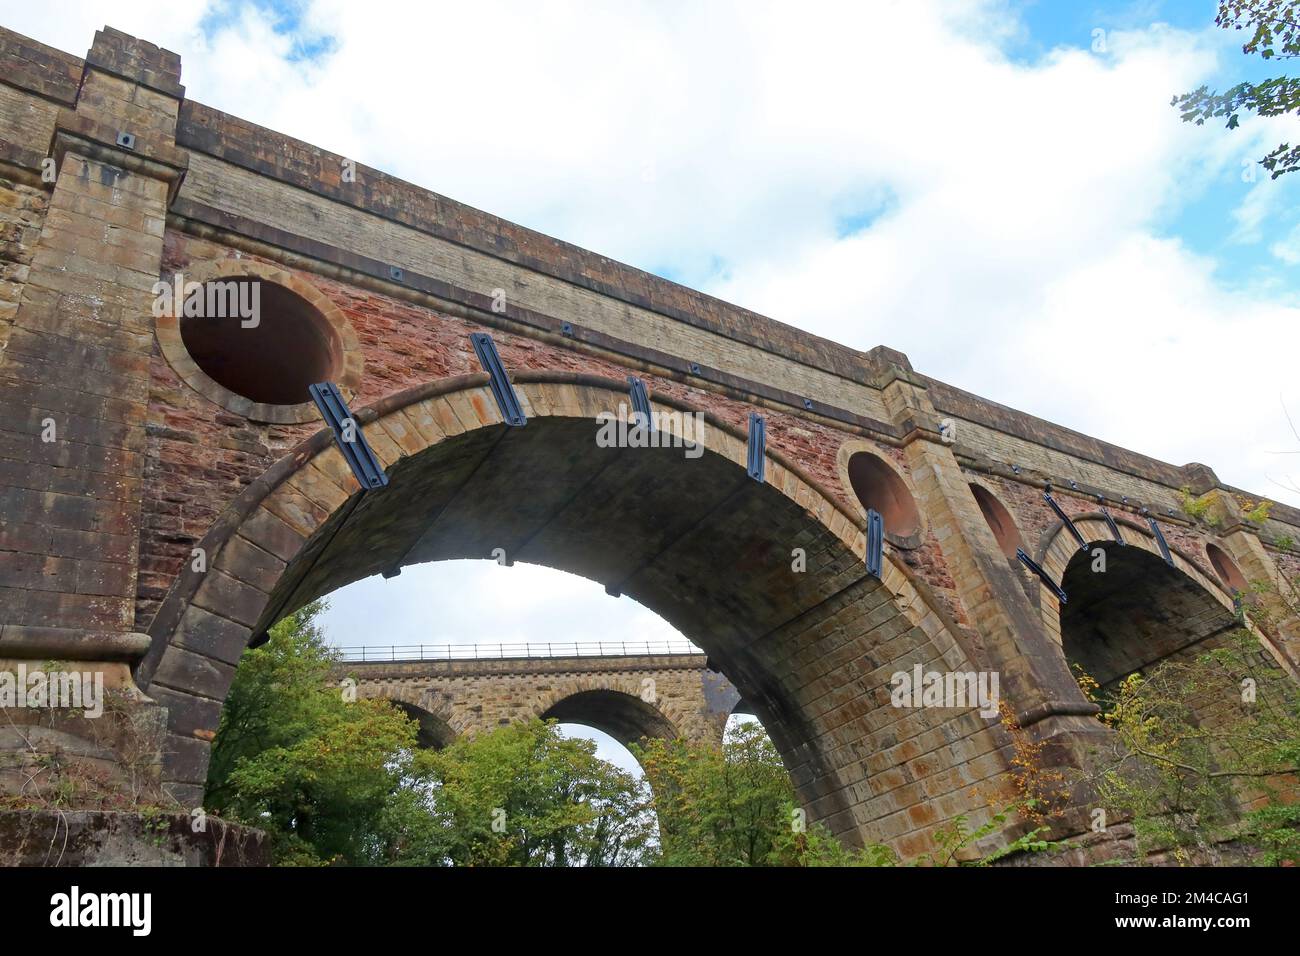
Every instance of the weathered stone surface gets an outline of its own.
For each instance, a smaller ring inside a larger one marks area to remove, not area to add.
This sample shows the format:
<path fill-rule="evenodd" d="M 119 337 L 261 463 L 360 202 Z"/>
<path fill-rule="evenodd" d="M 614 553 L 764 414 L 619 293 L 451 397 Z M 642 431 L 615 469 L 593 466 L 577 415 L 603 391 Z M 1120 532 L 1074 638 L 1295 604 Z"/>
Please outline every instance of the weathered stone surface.
<path fill-rule="evenodd" d="M 967 707 L 902 710 L 888 701 L 890 675 L 909 666 L 999 673 L 1003 698 L 1061 767 L 1081 763 L 1100 729 L 1070 673 L 1071 656 L 1091 656 L 1111 677 L 1208 640 L 1231 605 L 1233 581 L 1300 574 L 1300 511 L 1280 506 L 1258 526 L 1206 465 L 1173 466 L 1006 408 L 928 378 L 891 348 L 857 352 L 360 167 L 355 180 L 340 177 L 342 158 L 184 99 L 176 55 L 108 28 L 83 61 L 0 29 L 0 623 L 1 633 L 149 634 L 152 643 L 136 675 L 171 713 L 162 780 L 180 799 L 197 799 L 222 701 L 242 649 L 279 616 L 350 581 L 419 560 L 505 555 L 577 572 L 646 604 L 697 642 L 769 729 L 810 811 L 849 841 L 884 840 L 907 856 L 927 852 L 936 829 L 962 813 L 978 824 L 989 811 L 970 791 L 1002 792 L 1010 759 L 1001 727 Z M 305 341 L 318 338 L 322 377 L 337 380 L 391 484 L 363 495 L 311 403 L 269 407 L 217 381 L 241 356 L 237 337 L 218 360 L 189 352 L 179 317 L 154 314 L 152 284 L 189 275 L 254 278 L 300 300 L 311 331 L 282 352 L 285 373 L 298 371 Z M 1145 515 L 1157 515 L 1172 553 L 1167 571 L 1126 573 L 1124 593 L 1082 584 L 1069 611 L 1012 557 L 1022 546 L 1055 585 L 1067 582 L 1075 543 L 1041 495 L 1046 481 L 1091 543 L 1110 540 L 1099 506 L 1111 509 L 1129 548 L 1158 553 Z M 700 441 L 698 458 L 680 448 L 598 448 L 595 415 L 625 409 L 630 375 L 643 379 L 668 434 Z M 529 423 L 507 430 L 468 336 L 490 331 Z M 609 708 L 625 687 L 580 688 L 621 734 L 693 723 L 688 714 Z M 1113 599 L 1154 616 L 1103 653 L 1079 651 Z M 1300 623 L 1286 618 L 1260 641 L 1288 672 L 1300 667 Z M 879 580 L 865 574 L 866 509 L 891 515 Z M 765 479 L 745 474 L 750 413 L 766 418 Z M 1181 487 L 1221 498 L 1215 528 L 1180 513 Z M 854 487 L 863 456 L 892 481 L 888 494 Z M 532 712 L 510 700 L 477 709 L 476 721 Z M 59 178 L 42 183 L 42 161 L 53 146 Z M 135 134 L 137 149 L 115 145 L 116 131 Z"/>
<path fill-rule="evenodd" d="M 195 832 L 188 811 L 149 815 L 114 811 L 0 811 L 0 866 L 266 866 L 271 860 L 264 832 L 211 817 L 206 820 L 203 832 Z"/>
<path fill-rule="evenodd" d="M 708 668 L 703 655 L 618 655 L 617 645 L 610 646 L 614 656 L 521 658 L 509 659 L 344 662 L 335 669 L 340 679 L 354 679 L 358 697 L 390 699 L 436 732 L 432 742 L 441 747 L 459 735 L 471 735 L 511 722 L 537 718 L 580 723 L 600 729 L 626 745 L 648 738 L 674 739 L 680 737 L 699 743 L 720 743 L 726 720 L 739 696 L 726 679 Z"/>

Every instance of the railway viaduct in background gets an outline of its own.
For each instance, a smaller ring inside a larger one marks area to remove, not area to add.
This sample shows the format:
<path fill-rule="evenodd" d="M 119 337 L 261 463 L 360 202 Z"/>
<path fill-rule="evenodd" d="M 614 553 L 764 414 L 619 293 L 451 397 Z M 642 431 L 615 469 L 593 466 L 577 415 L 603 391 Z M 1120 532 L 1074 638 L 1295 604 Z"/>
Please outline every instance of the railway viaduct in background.
<path fill-rule="evenodd" d="M 997 672 L 1003 700 L 1055 767 L 1081 767 L 1107 733 L 1070 672 L 1076 662 L 1106 685 L 1167 656 L 1210 646 L 1235 625 L 1234 591 L 1299 571 L 1300 513 L 1284 506 L 1252 522 L 1242 493 L 1199 464 L 1173 466 L 995 404 L 928 377 L 890 348 L 856 351 L 518 226 L 186 98 L 177 55 L 106 28 L 83 60 L 0 30 L 0 665 L 46 660 L 108 672 L 166 726 L 160 770 L 167 789 L 188 808 L 201 800 L 211 744 L 240 654 L 280 616 L 351 581 L 418 561 L 504 556 L 584 575 L 651 608 L 705 651 L 767 727 L 810 814 L 849 842 L 884 841 L 909 858 L 932 847 L 934 831 L 958 814 L 988 820 L 988 798 L 1008 792 L 1014 737 L 975 707 L 893 707 L 889 679 L 896 671 Z M 261 296 L 256 321 L 157 309 L 159 277 Z M 379 467 L 365 489 L 307 387 L 333 381 Z M 597 416 L 642 406 L 657 416 L 656 441 L 601 442 Z M 1295 674 L 1300 626 L 1286 618 L 1259 637 L 1268 659 Z M 113 762 L 69 725 L 43 733 L 39 746 Z M 1061 832 L 1087 828 L 1083 797 Z M 1106 574 L 1089 572 L 1094 548 L 1110 557 Z M 1184 509 L 1183 487 L 1208 507 Z"/>
<path fill-rule="evenodd" d="M 420 725 L 420 745 L 439 749 L 458 738 L 520 720 L 539 719 L 576 723 L 600 729 L 627 747 L 645 738 L 682 739 L 699 744 L 720 744 L 729 715 L 752 711 L 728 680 L 710 667 L 706 656 L 690 648 L 642 642 L 599 645 L 528 645 L 513 649 L 468 645 L 432 647 L 355 647 L 336 668 L 340 682 L 349 682 L 357 697 L 389 699 Z"/>

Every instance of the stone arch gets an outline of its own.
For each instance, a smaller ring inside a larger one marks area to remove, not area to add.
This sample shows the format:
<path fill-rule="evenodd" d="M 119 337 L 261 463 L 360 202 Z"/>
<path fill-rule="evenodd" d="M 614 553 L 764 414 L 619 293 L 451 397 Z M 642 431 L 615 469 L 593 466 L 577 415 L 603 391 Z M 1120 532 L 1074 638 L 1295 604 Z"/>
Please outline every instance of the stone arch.
<path fill-rule="evenodd" d="M 1035 559 L 1059 586 L 1070 562 L 1080 550 L 1078 543 L 1063 525 L 1059 523 L 1048 531 Z M 1215 600 L 1232 610 L 1232 598 L 1217 581 L 1211 578 L 1192 560 L 1179 549 L 1171 545 L 1170 552 L 1175 568 L 1213 596 Z M 1090 548 L 1115 543 L 1108 525 L 1100 511 L 1070 516 Z M 1117 527 L 1126 546 L 1135 546 L 1164 560 L 1151 532 L 1125 516 L 1113 515 Z M 1045 625 L 1057 644 L 1061 643 L 1060 617 L 1061 603 L 1050 591 L 1043 589 L 1040 595 L 1040 607 Z"/>
<path fill-rule="evenodd" d="M 778 748 L 810 813 L 850 842 L 891 841 L 905 856 L 926 851 L 934 825 L 959 814 L 979 814 L 959 763 L 978 761 L 980 780 L 1000 778 L 1007 764 L 987 721 L 971 710 L 925 709 L 902 712 L 889 706 L 889 675 L 919 663 L 973 671 L 952 619 L 928 588 L 890 548 L 879 580 L 865 573 L 863 520 L 780 453 L 769 449 L 762 483 L 747 476 L 745 433 L 672 398 L 652 396 L 667 436 L 697 443 L 698 455 L 688 459 L 683 448 L 596 449 L 596 417 L 627 405 L 626 383 L 566 372 L 521 371 L 512 377 L 529 424 L 506 429 L 484 374 L 455 376 L 389 396 L 354 414 L 392 483 L 363 497 L 327 429 L 308 438 L 250 485 L 227 509 L 199 543 L 210 558 L 206 574 L 184 567 L 150 625 L 151 645 L 137 678 L 170 711 L 164 780 L 187 800 L 201 795 L 209 746 L 234 669 L 249 640 L 293 608 L 353 580 L 420 561 L 489 556 L 497 546 L 518 560 L 551 565 L 602 582 L 612 594 L 627 593 L 696 641 L 751 704 Z M 807 565 L 795 574 L 793 547 L 804 548 Z"/>
<path fill-rule="evenodd" d="M 1261 673 L 1284 680 L 1289 670 L 1286 660 L 1267 634 L 1263 633 L 1237 605 L 1227 585 L 1203 569 L 1186 553 L 1172 546 L 1167 563 L 1150 531 L 1119 515 L 1114 519 L 1126 546 L 1116 543 L 1102 515 L 1095 513 L 1072 518 L 1090 547 L 1084 551 L 1061 525 L 1045 544 L 1041 564 L 1068 595 L 1065 607 L 1046 587 L 1040 590 L 1045 625 L 1054 636 L 1067 663 L 1076 663 L 1098 683 L 1104 696 L 1130 674 L 1144 672 L 1162 661 L 1185 660 L 1224 645 L 1230 632 L 1246 626 L 1258 643 Z M 1184 701 L 1193 722 L 1211 734 L 1232 720 L 1231 698 L 1213 695 L 1188 697 Z M 1237 807 L 1246 807 L 1262 795 L 1245 781 L 1235 780 L 1230 783 Z M 1105 574 L 1091 572 L 1094 546 L 1105 548 L 1107 567 Z"/>
<path fill-rule="evenodd" d="M 441 749 L 468 732 L 465 721 L 446 700 L 431 692 L 399 681 L 365 682 L 357 688 L 357 696 L 363 699 L 381 699 L 388 700 L 419 725 L 419 746 L 435 749 Z"/>
<path fill-rule="evenodd" d="M 1089 546 L 1086 553 L 1060 523 L 1048 535 L 1037 556 L 1040 564 L 1052 579 L 1070 595 L 1069 578 L 1072 569 L 1091 561 L 1094 547 L 1106 548 L 1107 566 L 1113 570 L 1115 560 L 1121 561 L 1121 579 L 1110 589 L 1089 589 L 1063 607 L 1054 593 L 1044 587 L 1039 590 L 1040 607 L 1046 629 L 1068 659 L 1068 636 L 1062 623 L 1073 616 L 1080 620 L 1080 601 L 1115 603 L 1119 585 L 1145 579 L 1151 588 L 1168 592 L 1163 596 L 1150 593 L 1146 609 L 1153 618 L 1164 610 L 1186 621 L 1181 627 L 1187 640 L 1180 647 L 1144 638 L 1145 649 L 1139 652 L 1135 647 L 1127 662 L 1133 665 L 1126 673 L 1148 666 L 1171 653 L 1178 653 L 1244 623 L 1273 658 L 1284 666 L 1284 660 L 1269 638 L 1246 617 L 1242 617 L 1227 586 L 1203 570 L 1199 564 L 1177 547 L 1169 546 L 1171 563 L 1166 563 L 1152 532 L 1123 516 L 1113 516 L 1124 545 L 1116 543 L 1103 515 L 1097 511 L 1071 517 Z M 1104 673 L 1099 679 L 1104 685 L 1125 675 Z M 1179 612 L 1173 605 L 1180 599 L 1187 605 Z M 1075 575 L 1077 581 L 1089 580 Z"/>
<path fill-rule="evenodd" d="M 358 337 L 344 313 L 331 299 L 300 275 L 264 262 L 238 257 L 201 261 L 182 273 L 184 281 L 202 283 L 224 279 L 255 279 L 284 290 L 311 309 L 322 327 L 338 343 L 337 372 L 333 379 L 347 399 L 351 399 L 362 378 L 364 360 Z M 156 318 L 155 327 L 161 353 L 176 374 L 191 388 L 230 411 L 256 421 L 280 424 L 298 424 L 319 420 L 319 412 L 305 394 L 300 403 L 283 405 L 254 401 L 217 382 L 199 366 L 182 337 L 181 320 L 169 310 Z"/>
<path fill-rule="evenodd" d="M 532 713 L 540 719 L 554 719 L 558 722 L 583 724 L 607 733 L 625 747 L 644 738 L 676 739 L 685 735 L 686 717 L 671 707 L 642 700 L 640 682 L 632 678 L 622 678 L 604 675 L 583 675 L 564 680 L 544 695 L 540 695 L 533 705 Z"/>

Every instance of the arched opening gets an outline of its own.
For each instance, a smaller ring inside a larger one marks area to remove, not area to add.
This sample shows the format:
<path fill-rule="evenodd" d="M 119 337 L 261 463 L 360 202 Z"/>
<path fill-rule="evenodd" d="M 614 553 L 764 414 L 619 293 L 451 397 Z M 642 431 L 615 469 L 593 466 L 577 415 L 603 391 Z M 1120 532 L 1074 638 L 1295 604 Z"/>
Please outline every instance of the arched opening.
<path fill-rule="evenodd" d="M 1250 593 L 1250 587 L 1244 576 L 1234 561 L 1220 548 L 1213 544 L 1206 544 L 1207 554 L 1216 573 L 1224 584 L 1235 593 L 1244 595 Z"/>
<path fill-rule="evenodd" d="M 542 714 L 543 719 L 554 719 L 559 722 L 591 726 L 607 734 L 625 747 L 647 738 L 674 739 L 679 735 L 675 727 L 652 705 L 623 691 L 604 689 L 593 689 L 572 694 L 557 701 Z"/>
<path fill-rule="evenodd" d="M 203 284 L 204 304 L 181 310 L 178 327 L 184 346 L 200 369 L 220 386 L 250 401 L 268 405 L 293 405 L 310 401 L 308 385 L 338 378 L 342 363 L 342 344 L 335 329 L 313 305 L 284 286 L 252 276 L 215 278 Z"/>
<path fill-rule="evenodd" d="M 1262 687 L 1287 677 L 1274 661 L 1266 639 L 1246 621 L 1207 576 L 1176 554 L 1172 565 L 1127 534 L 1129 546 L 1093 541 L 1085 551 L 1073 551 L 1060 583 L 1069 597 L 1060 612 L 1062 647 L 1069 662 L 1098 683 L 1098 704 L 1109 711 L 1120 697 L 1132 704 L 1120 716 L 1129 728 L 1120 737 L 1131 743 L 1134 719 L 1144 724 L 1138 738 L 1153 733 L 1157 752 L 1172 741 L 1191 742 L 1217 766 L 1240 766 L 1241 748 L 1251 732 L 1239 724 L 1244 702 L 1242 676 L 1247 674 Z M 1233 815 L 1265 796 L 1249 773 L 1241 777 L 1228 772 L 1220 779 L 1191 774 L 1201 785 L 1227 788 L 1214 799 L 1224 801 L 1212 812 Z M 1142 675 L 1142 683 L 1126 690 L 1119 685 L 1134 673 Z M 1182 787 L 1178 781 L 1161 780 L 1158 773 L 1151 787 Z M 1243 629 L 1253 631 L 1253 640 L 1242 634 Z M 1137 754 L 1140 763 L 1151 755 Z"/>
<path fill-rule="evenodd" d="M 965 715 L 922 708 L 900 715 L 887 709 L 891 668 L 958 650 L 950 635 L 919 626 L 932 605 L 905 573 L 877 578 L 865 572 L 858 523 L 785 461 L 772 460 L 767 481 L 756 482 L 745 472 L 743 433 L 708 441 L 714 422 L 694 433 L 705 447 L 606 447 L 591 411 L 626 401 L 623 384 L 550 372 L 519 374 L 514 381 L 534 412 L 523 429 L 502 426 L 490 390 L 457 379 L 384 400 L 381 421 L 358 415 L 386 465 L 390 484 L 380 492 L 359 493 L 328 433 L 318 433 L 231 506 L 210 543 L 217 557 L 205 578 L 178 581 L 150 627 L 156 642 L 141 670 L 144 684 L 164 695 L 221 701 L 223 670 L 196 668 L 189 630 L 216 604 L 239 621 L 220 623 L 217 654 L 238 656 L 239 646 L 290 611 L 353 581 L 423 563 L 467 558 L 546 566 L 597 581 L 606 593 L 631 597 L 696 644 L 758 714 L 814 822 L 821 821 L 847 842 L 897 842 L 904 856 L 923 852 L 941 814 L 900 815 L 883 773 L 896 767 L 922 778 L 952 767 L 894 747 L 878 731 L 880 722 L 905 721 L 909 733 L 952 733 Z M 200 786 L 207 747 L 191 728 L 212 711 L 176 706 L 164 775 L 173 789 Z M 872 649 L 885 646 L 892 656 L 870 671 L 837 663 L 870 660 Z M 791 565 L 791 541 L 805 549 L 806 563 Z M 950 801 L 941 812 L 950 815 L 980 808 Z M 249 564 L 251 547 L 280 559 Z M 845 747 L 846 738 L 870 741 L 865 747 Z M 906 491 L 892 500 L 915 508 Z"/>
<path fill-rule="evenodd" d="M 1009 558 L 1015 558 L 1018 549 L 1024 549 L 1023 540 L 1017 527 L 1009 512 L 995 496 L 980 485 L 972 483 L 969 486 L 981 511 L 1003 554 Z"/>
<path fill-rule="evenodd" d="M 896 471 L 881 458 L 869 452 L 857 452 L 850 457 L 848 464 L 848 475 L 854 493 L 864 508 L 881 513 L 887 533 L 901 537 L 916 535 L 920 529 L 920 516 L 915 502 L 906 484 Z"/>
<path fill-rule="evenodd" d="M 423 748 L 438 750 L 450 745 L 456 738 L 455 732 L 446 721 L 434 714 L 413 704 L 398 699 L 390 702 L 418 725 L 417 745 Z"/>
<path fill-rule="evenodd" d="M 701 721 L 682 727 L 642 698 L 665 690 L 672 699 L 704 681 L 729 687 L 724 678 L 704 668 L 702 655 L 680 633 L 631 598 L 613 598 L 590 580 L 546 567 L 521 563 L 505 566 L 495 561 L 452 560 L 409 566 L 397 577 L 372 576 L 331 592 L 319 622 L 327 640 L 344 659 L 343 669 L 359 681 L 363 697 L 377 689 L 420 723 L 420 711 L 383 691 L 388 681 L 402 680 L 407 699 L 433 697 L 461 734 L 470 736 L 501 724 L 535 718 L 556 720 L 562 736 L 593 741 L 598 757 L 640 779 L 643 771 L 628 747 L 647 736 L 668 739 L 698 731 Z M 579 671 L 588 683 L 610 682 L 611 689 L 569 687 Z M 659 671 L 644 668 L 646 657 L 670 674 L 666 682 L 652 682 Z M 689 703 L 702 707 L 698 694 Z"/>
<path fill-rule="evenodd" d="M 1239 625 L 1233 611 L 1193 579 L 1142 547 L 1095 543 L 1071 559 L 1061 583 L 1069 598 L 1061 611 L 1062 646 L 1066 657 L 1100 684 L 1104 693 L 1128 676 L 1174 655 L 1211 649 L 1217 640 Z M 1093 553 L 1099 548 L 1104 550 L 1104 569 Z"/>

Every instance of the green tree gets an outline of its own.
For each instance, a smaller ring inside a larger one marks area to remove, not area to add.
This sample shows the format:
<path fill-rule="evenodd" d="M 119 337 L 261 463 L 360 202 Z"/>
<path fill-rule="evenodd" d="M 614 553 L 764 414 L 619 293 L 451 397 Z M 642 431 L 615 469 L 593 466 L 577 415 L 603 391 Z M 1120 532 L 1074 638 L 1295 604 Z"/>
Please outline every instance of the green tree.
<path fill-rule="evenodd" d="M 407 807 L 406 845 L 399 862 L 424 865 L 593 866 L 635 865 L 644 861 L 654 842 L 654 821 L 637 778 L 596 757 L 592 741 L 564 738 L 554 722 L 534 720 L 502 726 L 486 734 L 457 741 L 439 752 L 423 751 L 418 755 L 411 774 L 425 798 L 421 808 Z"/>
<path fill-rule="evenodd" d="M 1300 803 L 1296 803 L 1300 756 L 1300 687 L 1266 655 L 1255 636 L 1242 628 L 1218 647 L 1188 658 L 1169 658 L 1145 673 L 1129 676 L 1102 702 L 1104 722 L 1116 731 L 1114 743 L 1098 769 L 1098 790 L 1107 813 L 1132 819 L 1135 833 L 1135 862 L 1144 862 L 1152 852 L 1167 851 L 1186 863 L 1213 858 L 1221 845 L 1230 841 L 1253 850 L 1260 863 L 1300 863 Z"/>
<path fill-rule="evenodd" d="M 1203 125 L 1207 119 L 1226 117 L 1226 127 L 1233 130 L 1238 126 L 1241 112 L 1246 111 L 1265 117 L 1291 115 L 1300 116 L 1300 77 L 1277 76 L 1257 83 L 1242 82 L 1223 92 L 1211 91 L 1204 85 L 1192 92 L 1174 96 L 1171 104 L 1181 110 L 1182 120 Z M 1250 31 L 1250 39 L 1242 47 L 1245 54 L 1257 54 L 1266 60 L 1289 59 L 1300 55 L 1300 0 L 1221 0 L 1215 22 L 1220 28 Z M 1275 178 L 1300 168 L 1300 146 L 1283 142 L 1259 161 Z"/>
<path fill-rule="evenodd" d="M 282 861 L 379 863 L 392 856 L 391 805 L 405 791 L 416 740 L 416 725 L 385 701 L 348 700 L 330 671 L 336 660 L 313 620 L 325 606 L 317 601 L 274 625 L 268 643 L 245 654 L 235 676 L 214 744 L 205 802 L 210 810 L 269 830 Z"/>
<path fill-rule="evenodd" d="M 276 858 L 283 863 L 566 866 L 628 865 L 640 862 L 653 843 L 654 827 L 641 787 L 633 777 L 596 758 L 594 743 L 563 738 L 554 724 L 537 721 L 506 726 L 435 752 L 416 749 L 417 725 L 385 700 L 355 700 L 344 694 L 335 670 L 338 656 L 326 644 L 316 619 L 325 606 L 317 601 L 274 625 L 268 643 L 244 655 L 236 674 L 214 745 L 205 804 L 211 811 L 264 828 L 271 834 Z"/>
<path fill-rule="evenodd" d="M 805 826 L 788 773 L 769 738 L 757 722 L 746 722 L 729 729 L 721 746 L 692 745 L 682 741 L 651 740 L 633 748 L 644 767 L 658 817 L 660 836 L 659 864 L 673 866 L 826 866 L 881 865 L 893 862 L 893 854 L 883 846 L 849 851 L 820 824 Z"/>

